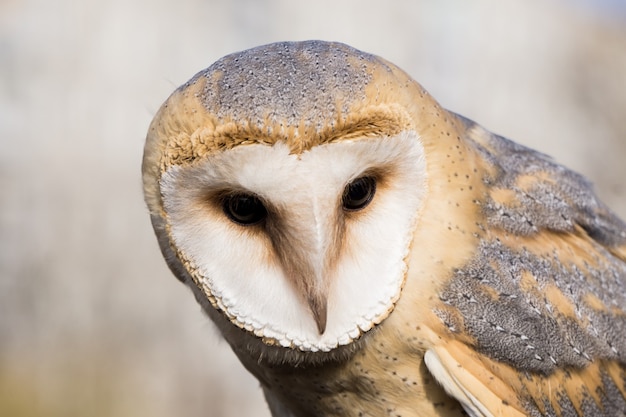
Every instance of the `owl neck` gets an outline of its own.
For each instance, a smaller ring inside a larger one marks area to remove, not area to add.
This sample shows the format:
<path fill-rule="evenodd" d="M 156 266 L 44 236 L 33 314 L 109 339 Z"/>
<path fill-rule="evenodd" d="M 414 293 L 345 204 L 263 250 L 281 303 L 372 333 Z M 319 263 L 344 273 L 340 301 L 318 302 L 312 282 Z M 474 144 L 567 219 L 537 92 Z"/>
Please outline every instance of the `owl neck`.
<path fill-rule="evenodd" d="M 350 348 L 344 348 L 342 352 L 328 352 L 323 360 L 311 356 L 285 355 L 285 350 L 281 348 L 283 363 L 277 359 L 278 351 L 267 350 L 261 354 L 250 355 L 250 350 L 243 350 L 231 345 L 243 364 L 260 382 L 275 417 L 358 416 L 399 415 L 405 416 L 465 416 L 459 404 L 448 396 L 428 372 L 423 361 L 423 353 L 392 334 L 387 335 L 384 326 L 380 327 Z M 295 359 L 299 356 L 300 362 Z"/>

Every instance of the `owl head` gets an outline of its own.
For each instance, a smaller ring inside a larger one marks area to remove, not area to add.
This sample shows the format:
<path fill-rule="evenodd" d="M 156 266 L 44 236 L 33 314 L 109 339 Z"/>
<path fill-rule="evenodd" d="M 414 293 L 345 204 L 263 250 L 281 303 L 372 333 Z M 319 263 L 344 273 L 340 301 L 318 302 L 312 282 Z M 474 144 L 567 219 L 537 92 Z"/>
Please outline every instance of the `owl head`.
<path fill-rule="evenodd" d="M 390 62 L 339 43 L 310 41 L 267 45 L 226 56 L 199 73 L 175 91 L 160 108 L 149 128 L 143 163 L 143 179 L 145 196 L 162 252 L 175 275 L 193 289 L 195 295 L 231 343 L 268 346 L 300 352 L 327 352 L 353 343 L 388 318 L 400 296 L 407 273 L 407 257 L 428 189 L 425 132 L 436 128 L 439 107 L 418 84 Z"/>

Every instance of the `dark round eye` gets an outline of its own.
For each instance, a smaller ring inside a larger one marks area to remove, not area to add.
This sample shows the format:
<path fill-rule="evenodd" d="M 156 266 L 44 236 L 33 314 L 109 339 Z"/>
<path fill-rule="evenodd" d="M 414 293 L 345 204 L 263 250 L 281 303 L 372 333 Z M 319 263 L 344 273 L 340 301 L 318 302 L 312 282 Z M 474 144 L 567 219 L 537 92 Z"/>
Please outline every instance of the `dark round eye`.
<path fill-rule="evenodd" d="M 258 197 L 250 194 L 242 194 L 244 193 L 227 196 L 223 201 L 223 212 L 234 222 L 243 225 L 250 225 L 258 223 L 264 219 L 267 215 L 266 209 Z"/>
<path fill-rule="evenodd" d="M 376 190 L 376 180 L 370 176 L 364 176 L 354 180 L 347 185 L 343 193 L 342 202 L 344 210 L 349 211 L 355 211 L 360 210 L 367 206 L 372 200 Z"/>

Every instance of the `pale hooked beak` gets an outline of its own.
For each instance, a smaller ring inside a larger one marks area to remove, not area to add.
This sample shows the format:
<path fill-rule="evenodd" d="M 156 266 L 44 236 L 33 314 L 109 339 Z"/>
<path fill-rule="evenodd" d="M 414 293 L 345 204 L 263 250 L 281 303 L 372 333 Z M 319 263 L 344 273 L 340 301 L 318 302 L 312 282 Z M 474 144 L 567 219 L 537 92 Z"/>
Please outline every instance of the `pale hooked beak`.
<path fill-rule="evenodd" d="M 335 217 L 311 214 L 307 216 L 284 216 L 281 222 L 268 222 L 266 226 L 276 253 L 279 258 L 285 274 L 295 287 L 300 295 L 302 301 L 308 305 L 320 336 L 325 333 L 327 327 L 328 305 L 330 286 L 330 270 L 340 252 L 339 242 L 341 242 L 339 222 Z M 325 212 L 333 213 L 333 207 L 326 207 L 318 203 L 309 205 Z"/>
<path fill-rule="evenodd" d="M 327 298 L 326 294 L 316 293 L 318 294 L 308 294 L 307 300 L 313 314 L 318 330 L 319 334 L 321 335 L 325 332 L 327 323 Z"/>

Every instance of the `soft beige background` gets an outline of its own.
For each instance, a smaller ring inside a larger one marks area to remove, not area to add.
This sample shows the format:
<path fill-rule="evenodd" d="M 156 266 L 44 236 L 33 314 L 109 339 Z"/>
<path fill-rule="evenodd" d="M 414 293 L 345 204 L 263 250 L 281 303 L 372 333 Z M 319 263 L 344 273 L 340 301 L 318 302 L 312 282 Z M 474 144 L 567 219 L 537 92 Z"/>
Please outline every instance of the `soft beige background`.
<path fill-rule="evenodd" d="M 224 54 L 273 41 L 312 39 L 338 40 L 385 57 L 407 70 L 447 107 L 472 118 L 495 131 L 539 149 L 590 176 L 605 200 L 626 218 L 626 14 L 604 2 L 595 9 L 581 1 L 535 0 L 451 0 L 429 1 L 319 0 L 307 3 L 288 0 L 106 0 L 0 0 L 0 416 L 268 416 L 256 381 L 245 372 L 197 306 L 189 292 L 171 276 L 160 256 L 142 200 L 139 172 L 143 141 L 151 117 L 174 88 Z"/>

